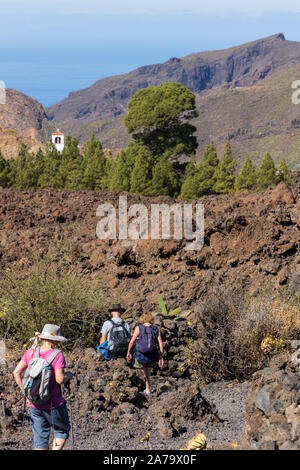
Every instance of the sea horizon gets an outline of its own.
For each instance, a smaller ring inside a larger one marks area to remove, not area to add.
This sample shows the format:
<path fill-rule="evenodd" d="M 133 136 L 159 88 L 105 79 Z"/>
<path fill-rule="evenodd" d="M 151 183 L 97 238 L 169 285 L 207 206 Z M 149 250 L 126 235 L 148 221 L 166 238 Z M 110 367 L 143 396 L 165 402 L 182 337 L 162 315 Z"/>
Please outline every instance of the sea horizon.
<path fill-rule="evenodd" d="M 125 74 L 141 66 L 164 62 L 171 57 L 181 57 L 197 52 L 224 49 L 282 32 L 288 40 L 300 40 L 299 24 L 300 14 L 296 13 L 290 14 L 266 13 L 258 17 L 239 14 L 225 15 L 192 15 L 187 13 L 182 15 L 99 15 L 94 18 L 89 15 L 64 15 L 57 17 L 42 18 L 39 31 L 36 30 L 11 37 L 5 35 L 5 30 L 0 33 L 0 79 L 4 81 L 7 87 L 16 89 L 39 101 L 45 107 L 50 106 L 64 99 L 72 92 L 87 88 L 100 79 L 114 75 Z M 52 35 L 48 28 L 52 21 L 55 26 Z M 90 30 L 86 29 L 86 24 L 90 24 Z M 43 35 L 40 30 L 47 31 Z"/>

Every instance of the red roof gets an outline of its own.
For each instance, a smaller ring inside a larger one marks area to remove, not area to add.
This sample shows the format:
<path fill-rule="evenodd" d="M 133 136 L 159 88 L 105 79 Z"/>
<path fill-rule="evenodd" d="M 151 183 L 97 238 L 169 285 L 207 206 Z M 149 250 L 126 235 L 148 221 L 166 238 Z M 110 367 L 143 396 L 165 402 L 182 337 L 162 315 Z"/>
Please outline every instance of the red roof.
<path fill-rule="evenodd" d="M 64 135 L 64 133 L 57 131 L 58 132 L 53 132 L 52 135 Z"/>

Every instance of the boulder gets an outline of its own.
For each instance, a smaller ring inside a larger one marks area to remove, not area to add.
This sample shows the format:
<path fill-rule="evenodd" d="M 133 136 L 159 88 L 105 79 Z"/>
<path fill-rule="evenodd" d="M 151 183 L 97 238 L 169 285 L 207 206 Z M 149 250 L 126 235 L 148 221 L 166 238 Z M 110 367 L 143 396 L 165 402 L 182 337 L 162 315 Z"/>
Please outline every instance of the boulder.
<path fill-rule="evenodd" d="M 285 184 L 287 183 L 281 183 L 275 187 L 272 191 L 272 193 L 271 197 L 274 202 L 279 202 L 287 204 L 292 204 L 296 203 L 294 198 L 293 193 L 290 188 Z"/>
<path fill-rule="evenodd" d="M 244 438 L 248 445 L 257 449 L 281 449 L 283 450 L 296 449 L 300 450 L 300 363 L 293 362 L 293 355 L 287 354 L 280 354 L 272 359 L 268 367 L 254 374 L 253 378 L 252 389 L 246 404 L 246 422 L 244 432 Z"/>

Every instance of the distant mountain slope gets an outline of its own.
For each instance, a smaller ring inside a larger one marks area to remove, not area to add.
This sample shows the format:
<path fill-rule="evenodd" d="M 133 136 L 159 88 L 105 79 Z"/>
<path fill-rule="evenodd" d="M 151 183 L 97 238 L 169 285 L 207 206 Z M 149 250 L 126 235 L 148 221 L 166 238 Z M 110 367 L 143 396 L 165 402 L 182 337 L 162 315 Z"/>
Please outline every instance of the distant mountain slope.
<path fill-rule="evenodd" d="M 15 158 L 18 153 L 22 143 L 26 144 L 30 152 L 38 152 L 39 148 L 44 149 L 45 145 L 38 140 L 33 137 L 28 136 L 28 137 L 19 136 L 15 130 L 7 129 L 0 129 L 0 151 L 4 158 L 8 159 L 12 157 Z"/>
<path fill-rule="evenodd" d="M 194 92 L 199 93 L 217 87 L 227 88 L 231 86 L 246 85 L 252 85 L 273 71 L 286 66 L 293 60 L 300 60 L 300 43 L 286 41 L 281 33 L 273 36 L 256 41 L 240 46 L 220 51 L 196 53 L 182 58 L 172 58 L 164 63 L 141 67 L 127 74 L 105 78 L 98 81 L 88 88 L 72 93 L 64 100 L 52 106 L 47 108 L 47 115 L 49 119 L 58 122 L 72 122 L 76 121 L 82 124 L 92 122 L 96 120 L 111 118 L 127 112 L 127 104 L 130 98 L 137 90 L 152 85 L 156 86 L 163 82 L 172 81 L 178 82 L 186 86 Z"/>
<path fill-rule="evenodd" d="M 106 148 L 121 148 L 127 145 L 129 137 L 122 122 L 130 98 L 138 89 L 168 81 L 174 81 L 184 84 L 196 94 L 200 115 L 194 122 L 199 143 L 198 158 L 202 154 L 204 147 L 210 140 L 214 140 L 219 151 L 222 151 L 227 140 L 231 141 L 234 152 L 240 163 L 249 155 L 258 162 L 266 151 L 270 151 L 276 161 L 286 157 L 295 169 L 300 162 L 300 106 L 295 106 L 291 100 L 292 92 L 291 85 L 294 80 L 300 79 L 300 42 L 286 41 L 282 33 L 243 45 L 220 51 L 195 53 L 180 59 L 175 57 L 164 63 L 141 67 L 128 74 L 102 79 L 87 89 L 72 93 L 64 100 L 46 110 L 50 125 L 57 125 L 78 138 L 81 142 L 86 141 L 93 130 Z"/>
<path fill-rule="evenodd" d="M 127 111 L 127 105 L 130 98 L 138 89 L 168 81 L 174 81 L 184 84 L 196 94 L 199 117 L 194 120 L 199 144 L 196 158 L 200 158 L 207 143 L 213 140 L 220 155 L 227 141 L 231 142 L 234 154 L 240 165 L 248 155 L 258 163 L 268 150 L 277 163 L 285 157 L 294 169 L 300 168 L 300 106 L 292 104 L 292 82 L 300 79 L 300 42 L 287 41 L 281 33 L 249 43 L 225 50 L 197 53 L 181 58 L 173 58 L 164 63 L 141 67 L 127 74 L 106 78 L 98 81 L 89 88 L 70 94 L 68 98 L 45 110 L 37 101 L 15 90 L 7 89 L 7 105 L 0 105 L 0 126 L 4 129 L 15 129 L 19 136 L 30 137 L 38 141 L 48 142 L 52 131 L 58 127 L 66 133 L 78 138 L 81 144 L 87 140 L 93 130 L 105 148 L 120 149 L 126 146 L 130 138 L 123 124 L 123 118 Z M 4 139 L 8 156 L 15 152 L 17 142 L 10 143 L 5 132 Z"/>
<path fill-rule="evenodd" d="M 6 104 L 0 104 L 0 127 L 3 129 L 13 129 L 17 131 L 20 136 L 29 137 L 39 139 L 40 135 L 40 131 L 42 128 L 43 122 L 46 118 L 45 110 L 42 105 L 32 98 L 21 92 L 13 89 L 7 88 L 6 91 Z"/>
<path fill-rule="evenodd" d="M 227 141 L 231 142 L 234 154 L 241 165 L 246 157 L 252 158 L 254 162 L 259 163 L 266 152 L 270 152 L 277 163 L 284 158 L 288 160 L 293 169 L 300 169 L 300 105 L 292 104 L 292 95 L 294 91 L 291 87 L 293 81 L 300 78 L 300 60 L 298 65 L 293 64 L 288 68 L 275 71 L 252 86 L 219 90 L 203 96 L 197 94 L 197 107 L 201 115 L 193 122 L 197 129 L 197 136 L 199 144 L 198 155 L 200 155 L 209 141 L 214 140 L 218 150 L 222 152 Z"/>
<path fill-rule="evenodd" d="M 6 104 L 0 104 L 0 150 L 5 159 L 16 156 L 22 143 L 25 143 L 31 152 L 36 152 L 40 147 L 43 148 L 41 141 L 41 131 L 47 119 L 43 106 L 35 100 L 23 93 L 13 89 L 6 88 Z"/>

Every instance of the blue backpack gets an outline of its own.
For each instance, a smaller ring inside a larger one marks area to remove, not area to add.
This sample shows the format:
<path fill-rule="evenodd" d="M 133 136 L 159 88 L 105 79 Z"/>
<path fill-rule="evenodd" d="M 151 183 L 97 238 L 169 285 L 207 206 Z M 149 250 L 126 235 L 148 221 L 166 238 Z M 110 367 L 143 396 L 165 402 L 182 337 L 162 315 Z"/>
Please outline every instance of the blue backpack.
<path fill-rule="evenodd" d="M 137 341 L 136 354 L 136 358 L 138 362 L 146 364 L 153 362 L 157 362 L 158 358 L 158 345 L 157 341 L 158 333 L 158 329 L 155 325 L 146 326 L 139 323 L 139 335 Z"/>

